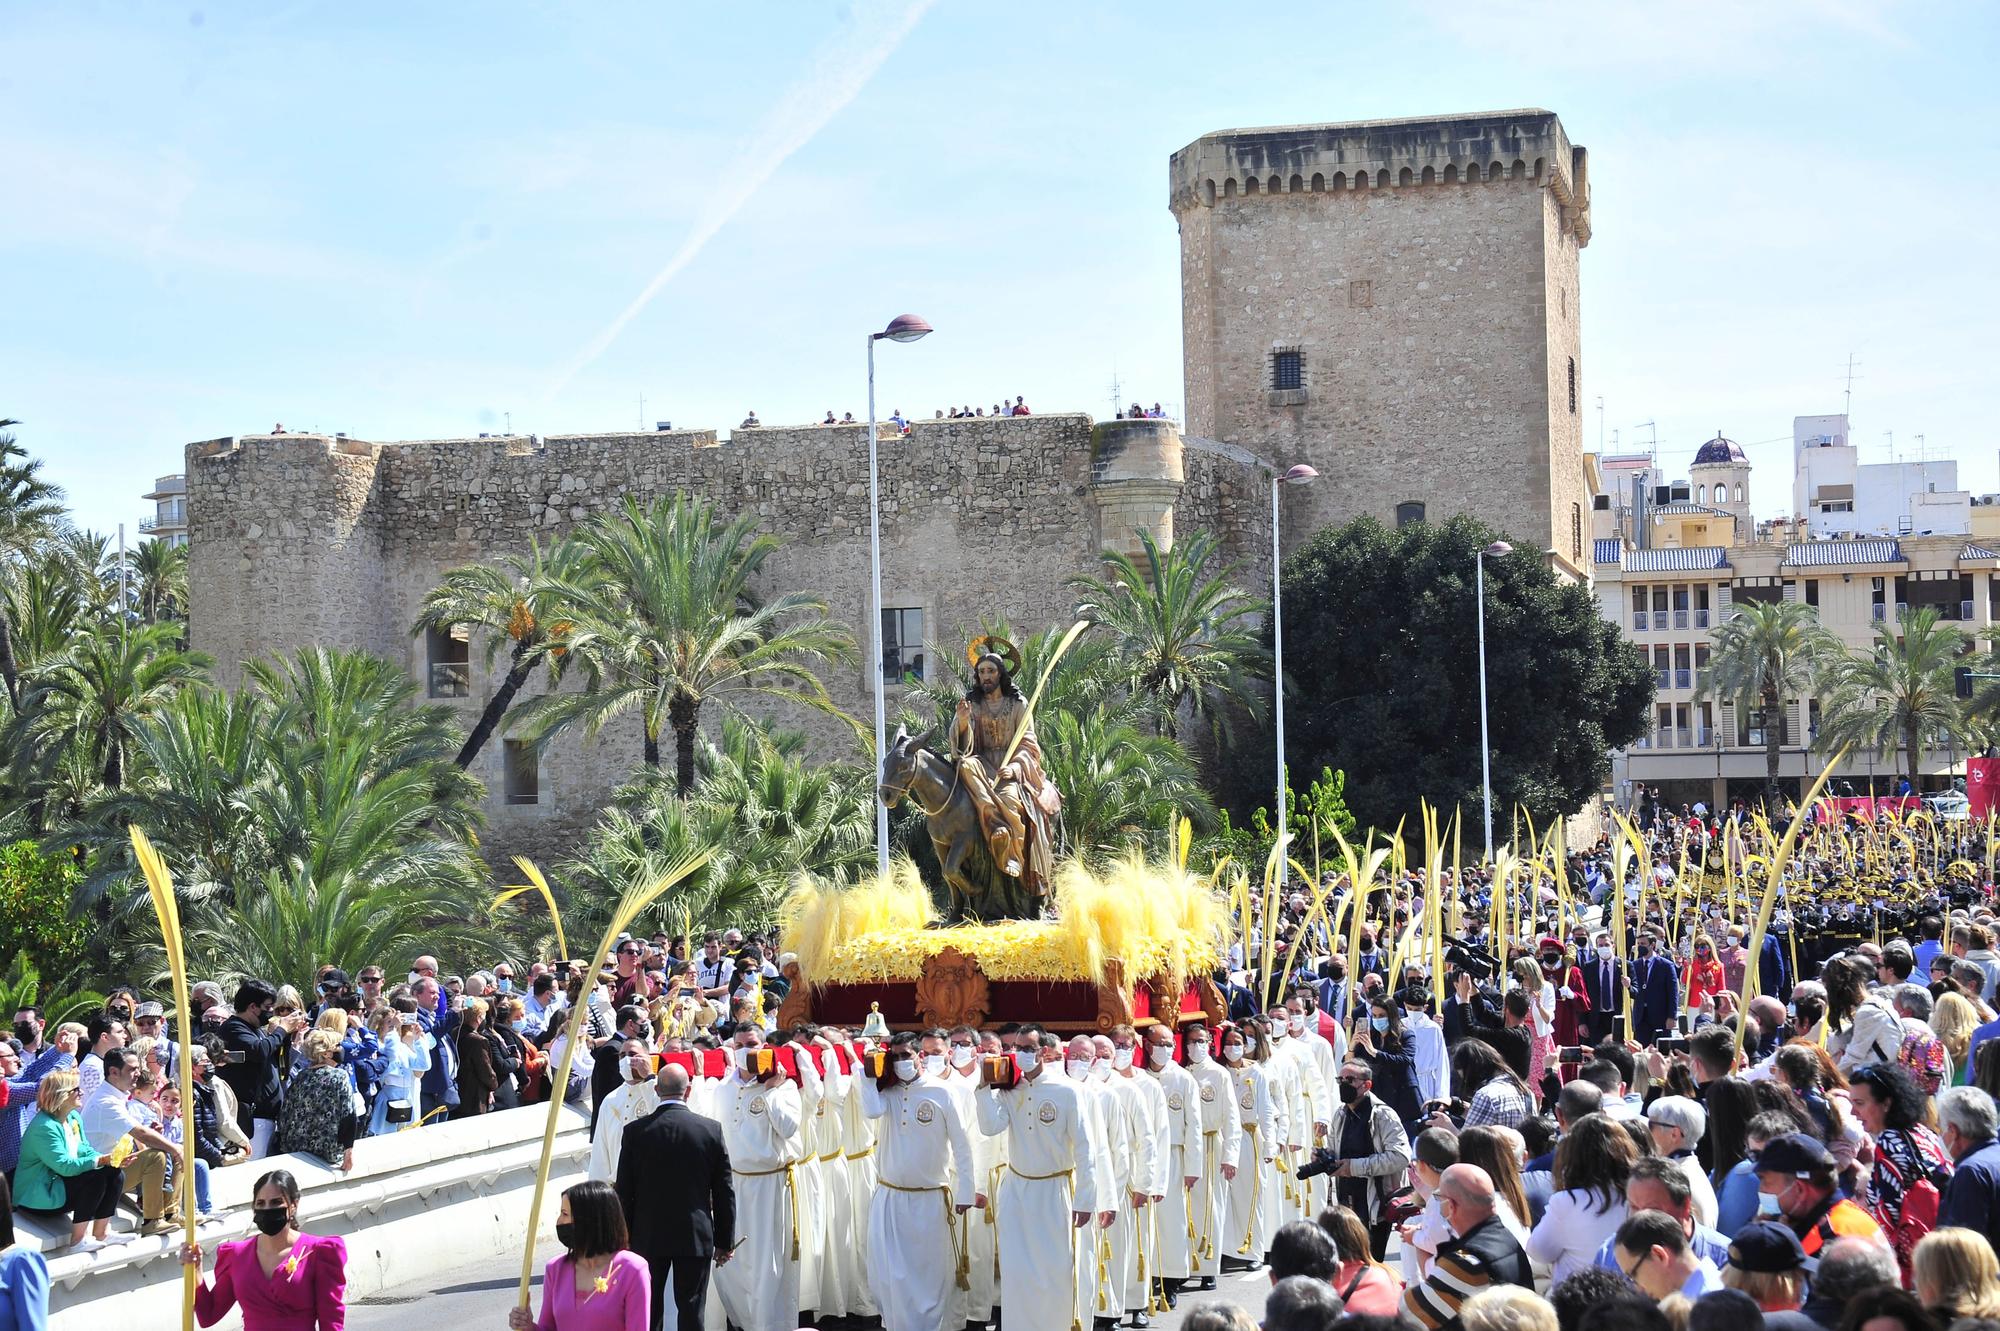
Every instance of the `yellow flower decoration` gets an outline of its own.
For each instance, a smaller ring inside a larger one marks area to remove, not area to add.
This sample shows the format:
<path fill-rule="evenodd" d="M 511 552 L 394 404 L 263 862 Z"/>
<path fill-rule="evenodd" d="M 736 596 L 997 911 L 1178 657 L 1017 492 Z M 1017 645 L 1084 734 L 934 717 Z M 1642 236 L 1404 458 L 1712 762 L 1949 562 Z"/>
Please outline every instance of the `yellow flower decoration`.
<path fill-rule="evenodd" d="M 288 1278 L 296 1276 L 299 1265 L 299 1255 L 295 1250 L 282 1265 L 282 1269 Z"/>

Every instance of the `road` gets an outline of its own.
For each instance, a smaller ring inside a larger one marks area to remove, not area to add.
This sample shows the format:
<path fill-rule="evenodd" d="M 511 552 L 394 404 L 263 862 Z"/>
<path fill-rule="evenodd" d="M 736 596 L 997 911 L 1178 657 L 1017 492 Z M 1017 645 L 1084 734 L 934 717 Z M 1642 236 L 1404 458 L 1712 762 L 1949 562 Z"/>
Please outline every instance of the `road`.
<path fill-rule="evenodd" d="M 442 1271 L 435 1280 L 399 1287 L 349 1306 L 347 1325 L 353 1331 L 502 1331 L 520 1272 L 518 1256 Z M 1205 1302 L 1232 1300 L 1260 1320 L 1268 1278 L 1263 1272 L 1223 1277 L 1215 1293 L 1190 1293 L 1181 1300 L 1181 1309 L 1153 1320 L 1158 1331 L 1178 1331 L 1184 1311 Z M 539 1308 L 540 1267 L 558 1251 L 552 1244 L 537 1260 L 535 1306 Z"/>

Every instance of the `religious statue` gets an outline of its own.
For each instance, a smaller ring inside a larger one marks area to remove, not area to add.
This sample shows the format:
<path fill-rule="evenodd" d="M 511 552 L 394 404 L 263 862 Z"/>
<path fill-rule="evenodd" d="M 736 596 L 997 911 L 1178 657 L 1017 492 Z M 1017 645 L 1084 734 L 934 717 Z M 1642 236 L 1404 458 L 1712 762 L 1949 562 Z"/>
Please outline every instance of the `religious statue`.
<path fill-rule="evenodd" d="M 982 636 L 969 645 L 974 681 L 955 709 L 945 755 L 934 752 L 923 737 L 910 737 L 900 730 L 883 762 L 880 796 L 891 808 L 907 795 L 922 809 L 959 917 L 985 920 L 1038 917 L 1048 896 L 1061 803 L 1057 789 L 1045 775 L 1026 700 L 1014 682 L 1022 661 L 1014 645 L 996 636 Z"/>

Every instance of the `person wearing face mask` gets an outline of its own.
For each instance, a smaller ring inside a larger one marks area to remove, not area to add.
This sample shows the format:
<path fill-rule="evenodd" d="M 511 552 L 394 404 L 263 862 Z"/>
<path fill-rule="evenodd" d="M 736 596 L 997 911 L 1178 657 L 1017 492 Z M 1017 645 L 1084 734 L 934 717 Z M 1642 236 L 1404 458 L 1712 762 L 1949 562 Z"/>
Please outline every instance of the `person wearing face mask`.
<path fill-rule="evenodd" d="M 1423 1102 L 1418 1093 L 1415 1052 L 1403 1023 L 1401 1010 L 1394 998 L 1385 995 L 1369 1004 L 1368 1030 L 1357 1033 L 1351 1049 L 1351 1059 L 1360 1061 L 1370 1070 L 1374 1098 L 1383 1103 L 1404 1123 L 1420 1118 Z"/>
<path fill-rule="evenodd" d="M 1078 1082 L 1053 1070 L 1062 1048 L 1055 1037 L 1034 1027 L 1023 1027 L 1016 1055 L 1021 1074 L 1010 1088 L 982 1087 L 977 1104 L 981 1127 L 988 1133 L 1006 1135 L 1008 1166 L 996 1203 L 1002 1310 L 1008 1327 L 1067 1328 L 1079 1317 L 1079 1289 L 1071 1273 L 1079 1270 L 1078 1253 L 1096 1250 L 1086 1229 L 1094 1217 L 1109 1222 L 1109 1217 L 1097 1211 L 1111 1196 L 1100 1184 L 1091 1119 Z"/>
<path fill-rule="evenodd" d="M 1160 1264 L 1157 1210 L 1171 1188 L 1179 1191 L 1179 1179 L 1170 1180 L 1171 1140 L 1166 1097 L 1158 1081 L 1142 1070 L 1143 1055 L 1135 1028 L 1119 1024 L 1106 1036 L 1095 1037 L 1100 1053 L 1108 1056 L 1109 1083 L 1122 1113 L 1127 1143 L 1124 1186 L 1127 1190 L 1111 1233 L 1113 1253 L 1101 1315 L 1132 1317 L 1134 1326 L 1147 1326 Z"/>
<path fill-rule="evenodd" d="M 1843 1237 L 1864 1238 L 1888 1246 L 1879 1226 L 1859 1204 L 1837 1192 L 1835 1160 L 1820 1141 L 1801 1132 L 1776 1136 L 1756 1154 L 1754 1168 L 1758 1182 L 1758 1219 L 1782 1221 L 1797 1235 L 1806 1254 L 1809 1274 L 1817 1265 L 1817 1256 L 1825 1245 Z"/>
<path fill-rule="evenodd" d="M 985 1132 L 978 1124 L 977 1093 L 981 1080 L 982 1035 L 973 1028 L 962 1025 L 949 1031 L 943 1082 L 951 1092 L 966 1125 L 973 1152 L 976 1187 L 990 1197 L 998 1190 L 1000 1172 L 1004 1167 L 1004 1137 Z M 997 1278 L 995 1274 L 995 1231 L 991 1206 L 959 1216 L 960 1240 L 967 1255 L 968 1283 L 963 1299 L 966 1322 L 984 1325 L 991 1322 L 997 1294 Z"/>
<path fill-rule="evenodd" d="M 1617 957 L 1609 931 L 1599 930 L 1594 937 L 1592 949 L 1587 957 L 1579 958 L 1585 995 L 1589 1008 L 1586 1026 L 1590 1043 L 1595 1045 L 1613 1037 L 1618 1018 L 1622 1013 L 1626 979 L 1625 964 Z"/>
<path fill-rule="evenodd" d="M 1085 1325 L 1118 1319 L 1119 1309 L 1118 1255 L 1112 1231 L 1130 1226 L 1133 1131 L 1129 1102 L 1112 1083 L 1112 1062 L 1115 1051 L 1108 1037 L 1076 1036 L 1069 1042 L 1064 1073 L 1079 1084 L 1093 1125 L 1093 1146 L 1103 1187 L 1099 1195 L 1101 1216 L 1093 1234 L 1078 1250 L 1078 1320 Z"/>
<path fill-rule="evenodd" d="M 1653 933 L 1641 932 L 1635 946 L 1635 955 L 1629 975 L 1632 1004 L 1631 1012 L 1632 1038 L 1644 1045 L 1655 1044 L 1677 1021 L 1679 987 L 1671 960 L 1656 956 L 1657 941 Z"/>
<path fill-rule="evenodd" d="M 1379 1262 L 1385 1255 L 1390 1224 L 1384 1214 L 1385 1201 L 1400 1185 L 1411 1163 L 1410 1144 L 1398 1110 L 1373 1094 L 1373 1070 L 1358 1056 L 1341 1066 L 1338 1079 L 1338 1103 L 1328 1135 L 1328 1148 L 1316 1151 L 1311 1168 L 1333 1180 L 1337 1203 L 1351 1209 L 1367 1223 L 1374 1258 Z"/>
<path fill-rule="evenodd" d="M 1216 1242 L 1223 1270 L 1259 1270 L 1279 1224 L 1282 1182 L 1276 1165 L 1287 1127 L 1284 1109 L 1265 1064 L 1270 1052 L 1259 1021 L 1253 1020 L 1240 1027 L 1223 1025 L 1217 1032 L 1225 1066 L 1232 1078 L 1233 1098 L 1243 1135 L 1238 1170 L 1228 1190 L 1221 1233 Z"/>
<path fill-rule="evenodd" d="M 1323 1132 L 1332 1110 L 1330 1089 L 1316 1099 L 1312 1093 L 1317 1081 L 1317 1072 L 1306 1065 L 1310 1060 L 1301 1041 L 1291 1038 L 1288 1010 L 1281 1006 L 1271 1008 L 1263 1024 L 1271 1053 L 1264 1064 L 1272 1082 L 1272 1092 L 1282 1108 L 1286 1131 L 1277 1159 L 1280 1182 L 1279 1225 L 1295 1219 L 1311 1219 L 1317 1212 L 1293 1174 Z"/>
<path fill-rule="evenodd" d="M 1209 1028 L 1200 1022 L 1184 1027 L 1182 1039 L 1186 1070 L 1195 1087 L 1198 1107 L 1199 1148 L 1191 1147 L 1187 1166 L 1196 1177 L 1189 1194 L 1191 1267 L 1203 1290 L 1214 1290 L 1225 1243 L 1225 1205 L 1237 1172 L 1244 1137 L 1233 1077 L 1227 1067 L 1217 1059 Z"/>
<path fill-rule="evenodd" d="M 1554 990 L 1555 1000 L 1552 1035 L 1554 1044 L 1560 1048 L 1580 1045 L 1591 1007 L 1580 968 L 1568 960 L 1560 938 L 1545 935 L 1538 943 L 1539 972 L 1544 982 Z"/>
<path fill-rule="evenodd" d="M 1338 1070 L 1345 1057 L 1346 1035 L 1336 1024 L 1333 1028 L 1341 1043 L 1338 1047 L 1321 1033 L 1314 993 L 1310 984 L 1293 985 L 1286 1002 L 1287 1043 L 1294 1047 L 1306 1096 L 1306 1107 L 1314 1122 L 1311 1149 L 1327 1141 L 1327 1126 L 1337 1105 L 1336 1089 Z M 1332 1195 L 1330 1185 L 1321 1179 L 1298 1185 L 1310 1217 L 1316 1215 Z"/>
<path fill-rule="evenodd" d="M 1149 1275 L 1155 1293 L 1171 1307 L 1177 1306 L 1178 1287 L 1194 1274 L 1193 1225 L 1190 1203 L 1201 1165 L 1201 1112 L 1199 1087 L 1188 1070 L 1174 1061 L 1174 1038 L 1170 1026 L 1157 1023 L 1146 1028 L 1141 1041 L 1146 1071 L 1157 1085 L 1166 1114 L 1162 1172 L 1166 1185 L 1164 1197 L 1155 1205 L 1147 1238 L 1152 1245 Z"/>
<path fill-rule="evenodd" d="M 960 1325 L 957 1282 L 970 1274 L 961 1264 L 960 1217 L 988 1200 L 978 1189 L 971 1142 L 958 1100 L 942 1078 L 948 1069 L 947 1036 L 937 1030 L 919 1036 L 899 1035 L 890 1044 L 887 1074 L 881 1083 L 863 1076 L 857 1084 L 864 1116 L 876 1122 L 878 1186 L 869 1206 L 867 1277 L 885 1331 L 936 1331 Z"/>
<path fill-rule="evenodd" d="M 779 1065 L 760 1078 L 753 1066 L 753 1057 L 764 1045 L 763 1033 L 751 1025 L 736 1031 L 727 1047 L 733 1068 L 715 1088 L 715 1106 L 734 1178 L 737 1229 L 744 1256 L 717 1268 L 716 1283 L 728 1321 L 745 1331 L 795 1331 L 799 1312 L 799 1259 L 804 1235 L 796 1203 L 796 1165 L 802 1153 L 800 1141 L 801 1102 L 798 1087 L 790 1082 Z"/>
<path fill-rule="evenodd" d="M 652 1114 L 660 1105 L 654 1083 L 655 1059 L 643 1040 L 627 1038 L 620 1047 L 621 1084 L 607 1094 L 598 1109 L 596 1124 L 592 1130 L 588 1178 L 609 1182 L 616 1178 L 620 1148 L 626 1127 Z"/>
<path fill-rule="evenodd" d="M 253 1190 L 252 1215 L 258 1235 L 217 1245 L 212 1281 L 198 1281 L 195 1290 L 195 1316 L 202 1327 L 213 1325 L 234 1307 L 241 1306 L 243 1331 L 337 1331 L 346 1324 L 345 1289 L 346 1248 L 340 1237 L 306 1235 L 297 1230 L 298 1185 L 290 1172 L 275 1169 L 258 1179 Z M 182 1264 L 200 1269 L 204 1255 L 199 1243 L 182 1246 Z"/>
<path fill-rule="evenodd" d="M 533 1318 L 526 1307 L 516 1305 L 509 1310 L 509 1331 L 651 1331 L 654 1284 L 647 1261 L 628 1247 L 628 1229 L 618 1196 L 609 1181 L 591 1180 L 571 1186 L 562 1193 L 555 1234 L 565 1251 L 547 1264 L 542 1285 L 543 1304 L 540 1319 Z"/>

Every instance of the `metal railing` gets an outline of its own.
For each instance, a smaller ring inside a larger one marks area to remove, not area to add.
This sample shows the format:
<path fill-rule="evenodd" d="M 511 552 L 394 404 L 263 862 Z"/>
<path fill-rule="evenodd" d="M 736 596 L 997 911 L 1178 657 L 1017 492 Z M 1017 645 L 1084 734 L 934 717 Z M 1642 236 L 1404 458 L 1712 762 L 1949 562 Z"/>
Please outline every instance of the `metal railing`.
<path fill-rule="evenodd" d="M 470 696 L 470 667 L 468 662 L 435 662 L 430 664 L 428 695 L 434 698 L 460 698 Z"/>
<path fill-rule="evenodd" d="M 1633 617 L 1633 631 L 1644 632 L 1649 630 L 1649 617 L 1647 611 L 1635 611 Z"/>
<path fill-rule="evenodd" d="M 1710 610 L 1703 608 L 1699 608 L 1694 611 L 1694 627 L 1704 629 L 1710 627 Z"/>
<path fill-rule="evenodd" d="M 1687 629 L 1689 622 L 1689 611 L 1684 608 L 1673 610 L 1673 627 L 1677 629 Z"/>
<path fill-rule="evenodd" d="M 1674 743 L 1676 748 L 1687 748 L 1692 747 L 1692 732 L 1690 728 L 1676 728 L 1674 732 Z"/>
<path fill-rule="evenodd" d="M 1675 679 L 1674 688 L 1685 690 L 1693 687 L 1692 671 L 1688 669 L 1677 669 L 1674 673 Z"/>

